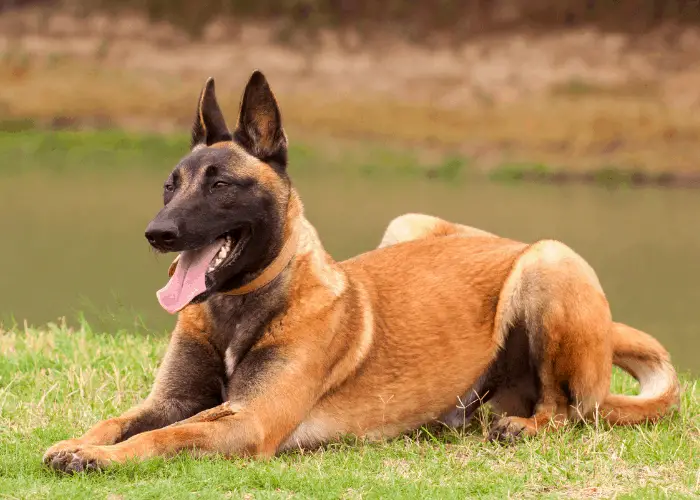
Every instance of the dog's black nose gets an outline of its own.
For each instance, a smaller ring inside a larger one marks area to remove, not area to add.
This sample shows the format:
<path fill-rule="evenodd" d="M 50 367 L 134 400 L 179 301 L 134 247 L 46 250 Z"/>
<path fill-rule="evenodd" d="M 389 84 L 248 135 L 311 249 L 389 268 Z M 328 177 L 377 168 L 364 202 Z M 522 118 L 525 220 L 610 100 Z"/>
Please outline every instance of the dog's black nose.
<path fill-rule="evenodd" d="M 146 229 L 145 235 L 150 244 L 155 247 L 161 249 L 167 249 L 173 246 L 177 241 L 179 237 L 179 231 L 176 225 L 170 222 L 152 222 Z"/>

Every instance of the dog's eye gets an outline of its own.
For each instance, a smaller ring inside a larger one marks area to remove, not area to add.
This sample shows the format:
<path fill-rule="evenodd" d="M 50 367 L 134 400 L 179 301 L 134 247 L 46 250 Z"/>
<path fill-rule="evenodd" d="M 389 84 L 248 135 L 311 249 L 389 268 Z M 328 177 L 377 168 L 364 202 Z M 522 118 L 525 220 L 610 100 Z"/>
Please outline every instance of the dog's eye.
<path fill-rule="evenodd" d="M 229 184 L 223 181 L 217 181 L 212 185 L 212 189 L 216 189 L 225 187 L 229 185 Z"/>
<path fill-rule="evenodd" d="M 164 186 L 165 191 L 170 192 L 174 191 L 174 185 L 170 183 L 166 184 Z"/>

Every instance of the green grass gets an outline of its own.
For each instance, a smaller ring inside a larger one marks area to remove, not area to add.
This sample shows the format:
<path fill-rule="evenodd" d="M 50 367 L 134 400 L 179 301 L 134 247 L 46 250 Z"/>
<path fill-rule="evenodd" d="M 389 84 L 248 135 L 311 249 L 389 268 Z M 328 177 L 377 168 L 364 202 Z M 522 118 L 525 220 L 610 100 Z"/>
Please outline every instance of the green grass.
<path fill-rule="evenodd" d="M 81 433 L 98 420 L 119 414 L 147 395 L 166 344 L 166 338 L 137 335 L 126 332 L 107 334 L 93 333 L 87 325 L 75 331 L 53 323 L 40 330 L 18 328 L 0 333 L 0 498 L 397 498 L 532 498 L 696 498 L 700 491 L 700 404 L 697 399 L 697 381 L 684 377 L 682 412 L 658 424 L 633 428 L 575 427 L 508 447 L 482 442 L 485 416 L 468 430 L 434 436 L 424 429 L 390 441 L 369 444 L 350 438 L 315 452 L 286 454 L 267 462 L 215 459 L 194 459 L 184 455 L 123 466 L 99 473 L 69 477 L 50 472 L 41 465 L 41 455 L 52 443 Z M 616 391 L 634 391 L 635 382 L 617 372 L 614 382 Z"/>
<path fill-rule="evenodd" d="M 0 174 L 18 174 L 33 171 L 68 172 L 103 171 L 121 171 L 134 168 L 168 172 L 188 153 L 189 138 L 187 134 L 168 134 L 133 132 L 115 129 L 70 131 L 66 130 L 51 131 L 36 129 L 4 130 L 0 121 Z M 448 181 L 456 180 L 468 162 L 460 156 L 437 153 L 430 155 L 419 148 L 411 149 L 363 141 L 334 140 L 330 146 L 326 141 L 314 137 L 298 139 L 289 144 L 289 161 L 292 174 L 312 175 L 338 172 L 375 178 L 417 177 L 441 179 Z"/>
<path fill-rule="evenodd" d="M 589 183 L 601 186 L 618 187 L 631 185 L 637 176 L 645 184 L 662 186 L 672 184 L 697 187 L 700 183 L 695 175 L 673 174 L 669 172 L 646 172 L 642 169 L 626 168 L 609 165 L 575 171 L 562 166 L 548 163 L 503 161 L 486 168 L 476 165 L 472 158 L 447 149 L 439 151 L 418 146 L 410 147 L 367 140 L 363 141 L 321 138 L 317 136 L 307 136 L 293 140 L 289 148 L 290 171 L 295 175 L 325 175 L 332 173 L 376 180 L 405 178 L 422 179 L 456 185 L 482 180 L 506 184 L 526 182 Z M 49 171 L 53 173 L 121 171 L 135 167 L 142 170 L 168 172 L 187 152 L 189 138 L 187 134 L 134 132 L 117 129 L 95 130 L 43 130 L 32 123 L 21 120 L 0 121 L 0 174 L 16 175 L 32 171 Z"/>

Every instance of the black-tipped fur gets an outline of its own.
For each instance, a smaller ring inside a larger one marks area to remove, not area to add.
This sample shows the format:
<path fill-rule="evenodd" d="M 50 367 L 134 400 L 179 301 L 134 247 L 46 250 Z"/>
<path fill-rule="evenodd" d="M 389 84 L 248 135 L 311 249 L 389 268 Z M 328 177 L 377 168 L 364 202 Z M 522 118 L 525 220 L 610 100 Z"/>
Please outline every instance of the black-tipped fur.
<path fill-rule="evenodd" d="M 256 70 L 251 76 L 246 86 L 240 108 L 239 120 L 234 135 L 235 140 L 245 148 L 250 154 L 275 167 L 285 169 L 287 164 L 287 138 L 282 126 L 281 116 L 278 105 L 265 77 L 262 72 Z"/>
<path fill-rule="evenodd" d="M 232 136 L 227 126 L 221 110 L 217 101 L 215 93 L 215 84 L 214 80 L 211 76 L 206 82 L 200 94 L 197 111 L 192 130 L 191 145 L 191 150 L 198 146 L 209 146 L 218 142 L 227 141 L 231 140 Z"/>

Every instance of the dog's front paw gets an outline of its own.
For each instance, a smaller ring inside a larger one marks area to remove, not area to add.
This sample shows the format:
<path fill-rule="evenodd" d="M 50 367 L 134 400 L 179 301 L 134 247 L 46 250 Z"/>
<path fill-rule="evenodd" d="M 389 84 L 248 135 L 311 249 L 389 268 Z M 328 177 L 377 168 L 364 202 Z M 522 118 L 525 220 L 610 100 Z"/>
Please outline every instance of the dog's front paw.
<path fill-rule="evenodd" d="M 488 441 L 498 441 L 508 443 L 513 443 L 525 436 L 527 433 L 527 427 L 520 419 L 512 417 L 501 417 L 492 424 L 488 437 Z"/>
<path fill-rule="evenodd" d="M 66 453 L 77 451 L 82 445 L 80 441 L 76 439 L 71 439 L 67 440 L 61 441 L 52 446 L 47 450 L 43 456 L 42 460 L 45 465 L 51 465 L 54 459 L 59 455 L 63 455 Z"/>
<path fill-rule="evenodd" d="M 103 447 L 91 445 L 79 445 L 76 447 L 66 446 L 57 452 L 47 453 L 44 458 L 44 463 L 55 470 L 71 474 L 75 473 L 102 469 L 113 461 L 110 455 Z"/>

